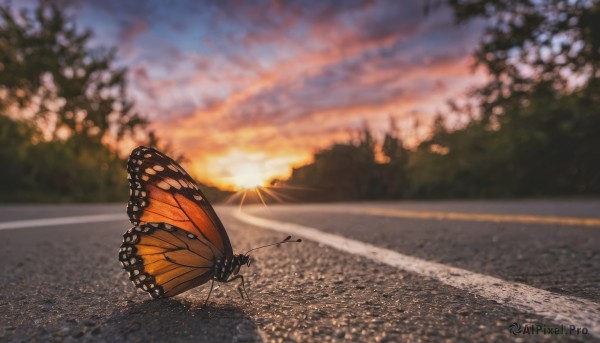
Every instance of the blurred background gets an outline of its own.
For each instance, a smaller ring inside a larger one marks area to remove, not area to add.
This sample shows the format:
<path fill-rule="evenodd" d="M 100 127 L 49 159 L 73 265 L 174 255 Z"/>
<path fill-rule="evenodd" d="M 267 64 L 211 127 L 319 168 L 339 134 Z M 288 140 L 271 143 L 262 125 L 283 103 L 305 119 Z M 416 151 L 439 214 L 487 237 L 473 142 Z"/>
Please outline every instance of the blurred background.
<path fill-rule="evenodd" d="M 415 1 L 176 1 L 2 1 L 0 7 L 0 202 L 122 202 L 129 196 L 124 162 L 132 148 L 140 144 L 155 147 L 174 157 L 196 178 L 212 201 L 260 201 L 271 202 L 443 198 L 489 198 L 597 196 L 600 192 L 600 2 L 589 0 L 543 0 L 487 1 L 479 0 Z"/>

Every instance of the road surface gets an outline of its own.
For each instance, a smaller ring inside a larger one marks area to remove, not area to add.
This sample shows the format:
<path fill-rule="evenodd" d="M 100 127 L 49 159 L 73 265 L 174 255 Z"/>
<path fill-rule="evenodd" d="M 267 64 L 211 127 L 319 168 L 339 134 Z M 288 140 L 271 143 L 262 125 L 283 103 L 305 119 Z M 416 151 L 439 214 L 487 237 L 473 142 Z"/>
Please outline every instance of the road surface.
<path fill-rule="evenodd" d="M 20 205 L 0 207 L 0 341 L 83 341 L 235 341 L 240 342 L 283 341 L 441 341 L 446 340 L 503 341 L 516 338 L 523 342 L 552 341 L 600 341 L 600 200 L 491 202 L 471 201 L 328 204 L 243 207 L 241 214 L 236 207 L 216 207 L 230 235 L 234 249 L 239 252 L 283 238 L 288 230 L 307 239 L 302 243 L 255 251 L 256 264 L 243 270 L 252 302 L 241 301 L 234 285 L 220 285 L 207 307 L 202 306 L 208 290 L 202 286 L 171 299 L 154 300 L 131 285 L 116 258 L 122 235 L 130 226 L 123 205 Z M 522 329 L 515 335 L 508 331 L 512 322 Z"/>

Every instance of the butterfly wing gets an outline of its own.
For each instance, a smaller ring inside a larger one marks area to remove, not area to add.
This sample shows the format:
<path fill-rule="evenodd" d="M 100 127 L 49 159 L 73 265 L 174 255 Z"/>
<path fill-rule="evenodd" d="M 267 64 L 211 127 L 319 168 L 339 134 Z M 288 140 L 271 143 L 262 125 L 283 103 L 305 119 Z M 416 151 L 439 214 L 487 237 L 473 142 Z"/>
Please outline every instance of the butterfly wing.
<path fill-rule="evenodd" d="M 119 253 L 119 258 L 125 270 L 129 271 L 130 279 L 135 286 L 146 291 L 154 298 L 169 297 L 179 294 L 209 281 L 214 275 L 213 267 L 216 261 L 223 258 L 222 253 L 207 240 L 169 224 L 161 223 L 147 223 L 135 227 L 126 232 Z"/>
<path fill-rule="evenodd" d="M 137 226 L 144 223 L 157 222 L 169 223 L 195 235 L 202 237 L 213 244 L 227 258 L 231 258 L 233 253 L 230 241 L 224 227 L 213 208 L 195 182 L 180 165 L 162 153 L 154 149 L 141 146 L 133 150 L 127 165 L 128 175 L 130 186 L 130 199 L 128 203 L 127 212 L 132 224 Z"/>

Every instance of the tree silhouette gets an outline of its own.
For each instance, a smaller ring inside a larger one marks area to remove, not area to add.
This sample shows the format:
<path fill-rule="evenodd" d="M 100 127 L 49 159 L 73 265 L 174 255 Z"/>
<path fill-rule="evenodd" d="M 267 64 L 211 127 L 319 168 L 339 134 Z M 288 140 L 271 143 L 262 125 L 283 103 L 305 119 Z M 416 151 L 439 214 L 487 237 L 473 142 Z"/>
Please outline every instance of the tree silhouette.
<path fill-rule="evenodd" d="M 3 91 L 0 101 L 0 110 L 5 114 L 28 112 L 50 139 L 73 139 L 79 144 L 98 143 L 109 138 L 117 140 L 144 124 L 145 120 L 132 110 L 133 106 L 126 96 L 126 69 L 114 67 L 115 50 L 102 48 L 93 49 L 88 47 L 92 33 L 88 30 L 80 32 L 72 19 L 66 18 L 56 6 L 40 6 L 31 14 L 25 10 L 16 16 L 10 7 L 0 7 L 0 60 L 2 71 L 0 75 L 0 86 Z"/>
<path fill-rule="evenodd" d="M 594 147 L 600 146 L 600 36 L 600 3 L 596 1 L 560 1 L 556 0 L 534 1 L 518 1 L 448 0 L 459 23 L 481 17 L 489 24 L 475 54 L 476 64 L 485 68 L 491 76 L 490 82 L 471 94 L 481 115 L 478 122 L 488 134 L 481 146 L 489 157 L 486 162 L 490 175 L 503 177 L 493 179 L 481 174 L 480 180 L 490 184 L 494 181 L 500 187 L 493 193 L 500 194 L 501 187 L 512 195 L 600 194 L 600 151 Z"/>
<path fill-rule="evenodd" d="M 0 201 L 12 202 L 23 201 L 110 201 L 126 199 L 127 185 L 124 161 L 115 150 L 122 138 L 143 127 L 146 121 L 133 111 L 131 102 L 127 99 L 125 77 L 126 69 L 114 67 L 115 50 L 88 48 L 91 31 L 79 31 L 73 19 L 65 17 L 57 7 L 40 5 L 33 13 L 24 10 L 16 15 L 8 5 L 0 6 L 0 161 L 4 167 L 0 171 Z"/>

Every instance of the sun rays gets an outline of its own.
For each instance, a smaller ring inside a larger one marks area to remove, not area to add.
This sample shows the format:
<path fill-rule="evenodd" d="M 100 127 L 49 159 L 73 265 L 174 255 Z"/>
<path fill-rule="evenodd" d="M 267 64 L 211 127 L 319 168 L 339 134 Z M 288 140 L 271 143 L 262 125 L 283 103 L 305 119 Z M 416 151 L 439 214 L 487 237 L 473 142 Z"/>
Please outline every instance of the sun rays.
<path fill-rule="evenodd" d="M 285 203 L 293 203 L 299 201 L 301 197 L 299 193 L 300 192 L 318 191 L 316 189 L 294 186 L 277 185 L 273 186 L 257 186 L 255 187 L 242 189 L 236 192 L 225 201 L 225 204 L 233 205 L 237 203 L 239 210 L 241 210 L 244 204 L 261 204 L 267 208 L 269 204 L 276 203 L 282 204 Z"/>

